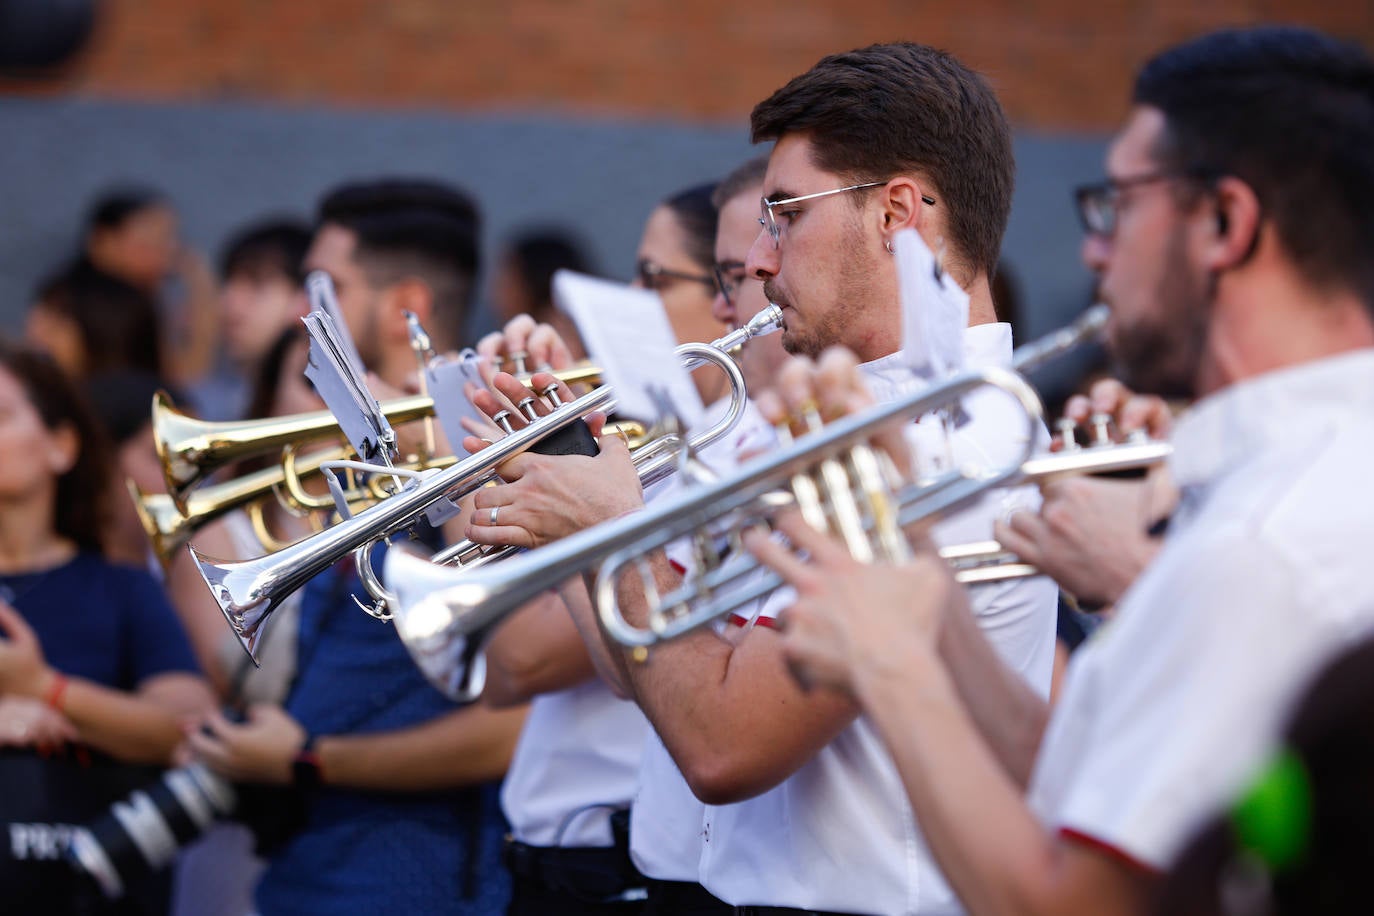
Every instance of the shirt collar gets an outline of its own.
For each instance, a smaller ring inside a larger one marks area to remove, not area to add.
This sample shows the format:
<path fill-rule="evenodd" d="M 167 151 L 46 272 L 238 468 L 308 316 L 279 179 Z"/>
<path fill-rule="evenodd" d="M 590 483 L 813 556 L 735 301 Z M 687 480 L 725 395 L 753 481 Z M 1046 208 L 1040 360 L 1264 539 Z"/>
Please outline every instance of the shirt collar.
<path fill-rule="evenodd" d="M 903 358 L 901 350 L 863 364 L 859 367 L 871 391 L 879 401 L 885 401 L 900 395 L 929 386 L 932 380 L 928 375 L 918 374 L 912 370 Z M 1010 367 L 1012 354 L 1012 341 L 1011 326 L 1006 323 L 985 323 L 971 326 L 965 329 L 963 340 L 965 365 L 969 369 L 989 366 Z"/>
<path fill-rule="evenodd" d="M 1374 348 L 1361 350 L 1269 372 L 1227 387 L 1197 403 L 1178 423 L 1171 438 L 1174 448 L 1169 464 L 1174 481 L 1183 489 L 1200 487 L 1239 466 L 1274 443 L 1302 438 L 1318 441 L 1325 430 L 1353 414 L 1374 415 Z"/>

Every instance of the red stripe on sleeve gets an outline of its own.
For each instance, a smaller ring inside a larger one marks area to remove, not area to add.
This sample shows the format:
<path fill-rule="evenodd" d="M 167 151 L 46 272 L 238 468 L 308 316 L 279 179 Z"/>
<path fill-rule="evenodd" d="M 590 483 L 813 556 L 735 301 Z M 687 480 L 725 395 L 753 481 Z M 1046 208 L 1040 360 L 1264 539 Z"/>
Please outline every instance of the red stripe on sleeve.
<path fill-rule="evenodd" d="M 1142 874 L 1154 877 L 1161 876 L 1161 870 L 1139 859 L 1118 847 L 1098 838 L 1069 827 L 1060 827 L 1058 832 L 1061 838 L 1067 841 L 1090 848 Z"/>

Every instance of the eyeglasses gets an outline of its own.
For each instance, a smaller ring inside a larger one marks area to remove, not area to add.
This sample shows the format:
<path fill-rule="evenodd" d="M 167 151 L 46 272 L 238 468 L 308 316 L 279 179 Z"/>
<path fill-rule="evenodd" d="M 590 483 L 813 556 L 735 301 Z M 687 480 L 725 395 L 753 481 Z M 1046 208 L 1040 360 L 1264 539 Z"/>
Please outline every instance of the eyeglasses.
<path fill-rule="evenodd" d="M 717 286 L 716 276 L 701 274 L 692 274 L 668 269 L 652 261 L 639 259 L 636 266 L 636 277 L 644 288 L 657 291 L 667 287 L 674 281 L 693 282 L 705 284 L 714 290 Z"/>
<path fill-rule="evenodd" d="M 1123 178 L 1109 179 L 1099 183 L 1081 186 L 1075 189 L 1074 194 L 1081 223 L 1087 233 L 1107 238 L 1113 236 L 1116 229 L 1119 213 L 1121 195 L 1125 190 L 1158 182 L 1179 179 L 1201 180 L 1208 176 L 1203 170 L 1185 170 L 1169 169 Z"/>
<path fill-rule="evenodd" d="M 764 196 L 761 200 L 761 213 L 760 224 L 767 230 L 775 248 L 779 247 L 782 228 L 778 223 L 773 208 L 780 206 L 852 191 L 871 188 L 887 184 L 891 179 L 881 181 L 871 182 L 773 201 Z M 922 203 L 934 206 L 937 200 L 922 194 Z M 794 213 L 784 212 L 782 216 L 790 221 Z"/>
<path fill-rule="evenodd" d="M 728 304 L 733 306 L 735 297 L 747 276 L 744 272 L 743 265 L 738 262 L 729 262 L 723 265 L 719 263 L 712 266 L 717 288 Z"/>

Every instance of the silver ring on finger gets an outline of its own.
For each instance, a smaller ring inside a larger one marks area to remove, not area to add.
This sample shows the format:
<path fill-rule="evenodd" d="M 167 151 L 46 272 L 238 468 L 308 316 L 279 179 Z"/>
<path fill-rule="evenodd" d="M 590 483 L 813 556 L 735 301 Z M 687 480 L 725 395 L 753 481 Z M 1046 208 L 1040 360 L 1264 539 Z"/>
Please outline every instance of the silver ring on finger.
<path fill-rule="evenodd" d="M 490 511 L 489 516 L 489 525 L 494 527 L 498 525 L 498 514 L 500 506 L 493 506 Z"/>

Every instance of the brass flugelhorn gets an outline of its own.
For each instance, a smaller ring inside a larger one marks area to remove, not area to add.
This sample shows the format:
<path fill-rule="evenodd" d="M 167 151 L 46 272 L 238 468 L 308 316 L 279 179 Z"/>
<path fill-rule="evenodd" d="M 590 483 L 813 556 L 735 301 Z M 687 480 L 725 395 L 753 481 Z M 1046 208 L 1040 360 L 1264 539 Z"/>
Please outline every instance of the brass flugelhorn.
<path fill-rule="evenodd" d="M 530 418 L 529 424 L 500 439 L 482 451 L 460 460 L 447 469 L 428 471 L 417 484 L 320 533 L 276 553 L 243 562 L 227 563 L 201 555 L 191 546 L 199 570 L 225 616 L 247 652 L 256 661 L 255 646 L 263 622 L 286 596 L 345 556 L 393 534 L 408 529 L 442 500 L 455 501 L 493 478 L 497 466 L 598 411 L 608 412 L 615 406 L 615 393 L 605 384 L 571 402 L 555 404 L 552 414 Z M 745 409 L 746 395 L 743 377 L 736 363 L 725 352 L 752 338 L 776 331 L 781 327 L 781 310 L 771 305 L 743 326 L 711 344 L 683 344 L 675 351 L 689 368 L 710 363 L 726 373 L 731 388 L 731 407 L 717 423 L 692 440 L 696 448 L 725 434 L 737 424 Z M 676 453 L 665 453 L 646 463 L 641 473 L 653 476 L 673 467 Z"/>
<path fill-rule="evenodd" d="M 217 470 L 238 461 L 278 451 L 284 448 L 342 436 L 337 419 L 327 409 L 280 417 L 243 421 L 203 421 L 178 411 L 165 393 L 159 392 L 153 400 L 152 421 L 155 445 L 167 485 L 169 496 L 180 512 L 188 513 L 188 497 L 192 490 Z M 389 422 L 396 426 L 433 415 L 433 401 L 425 396 L 407 396 L 385 401 L 381 406 Z"/>

